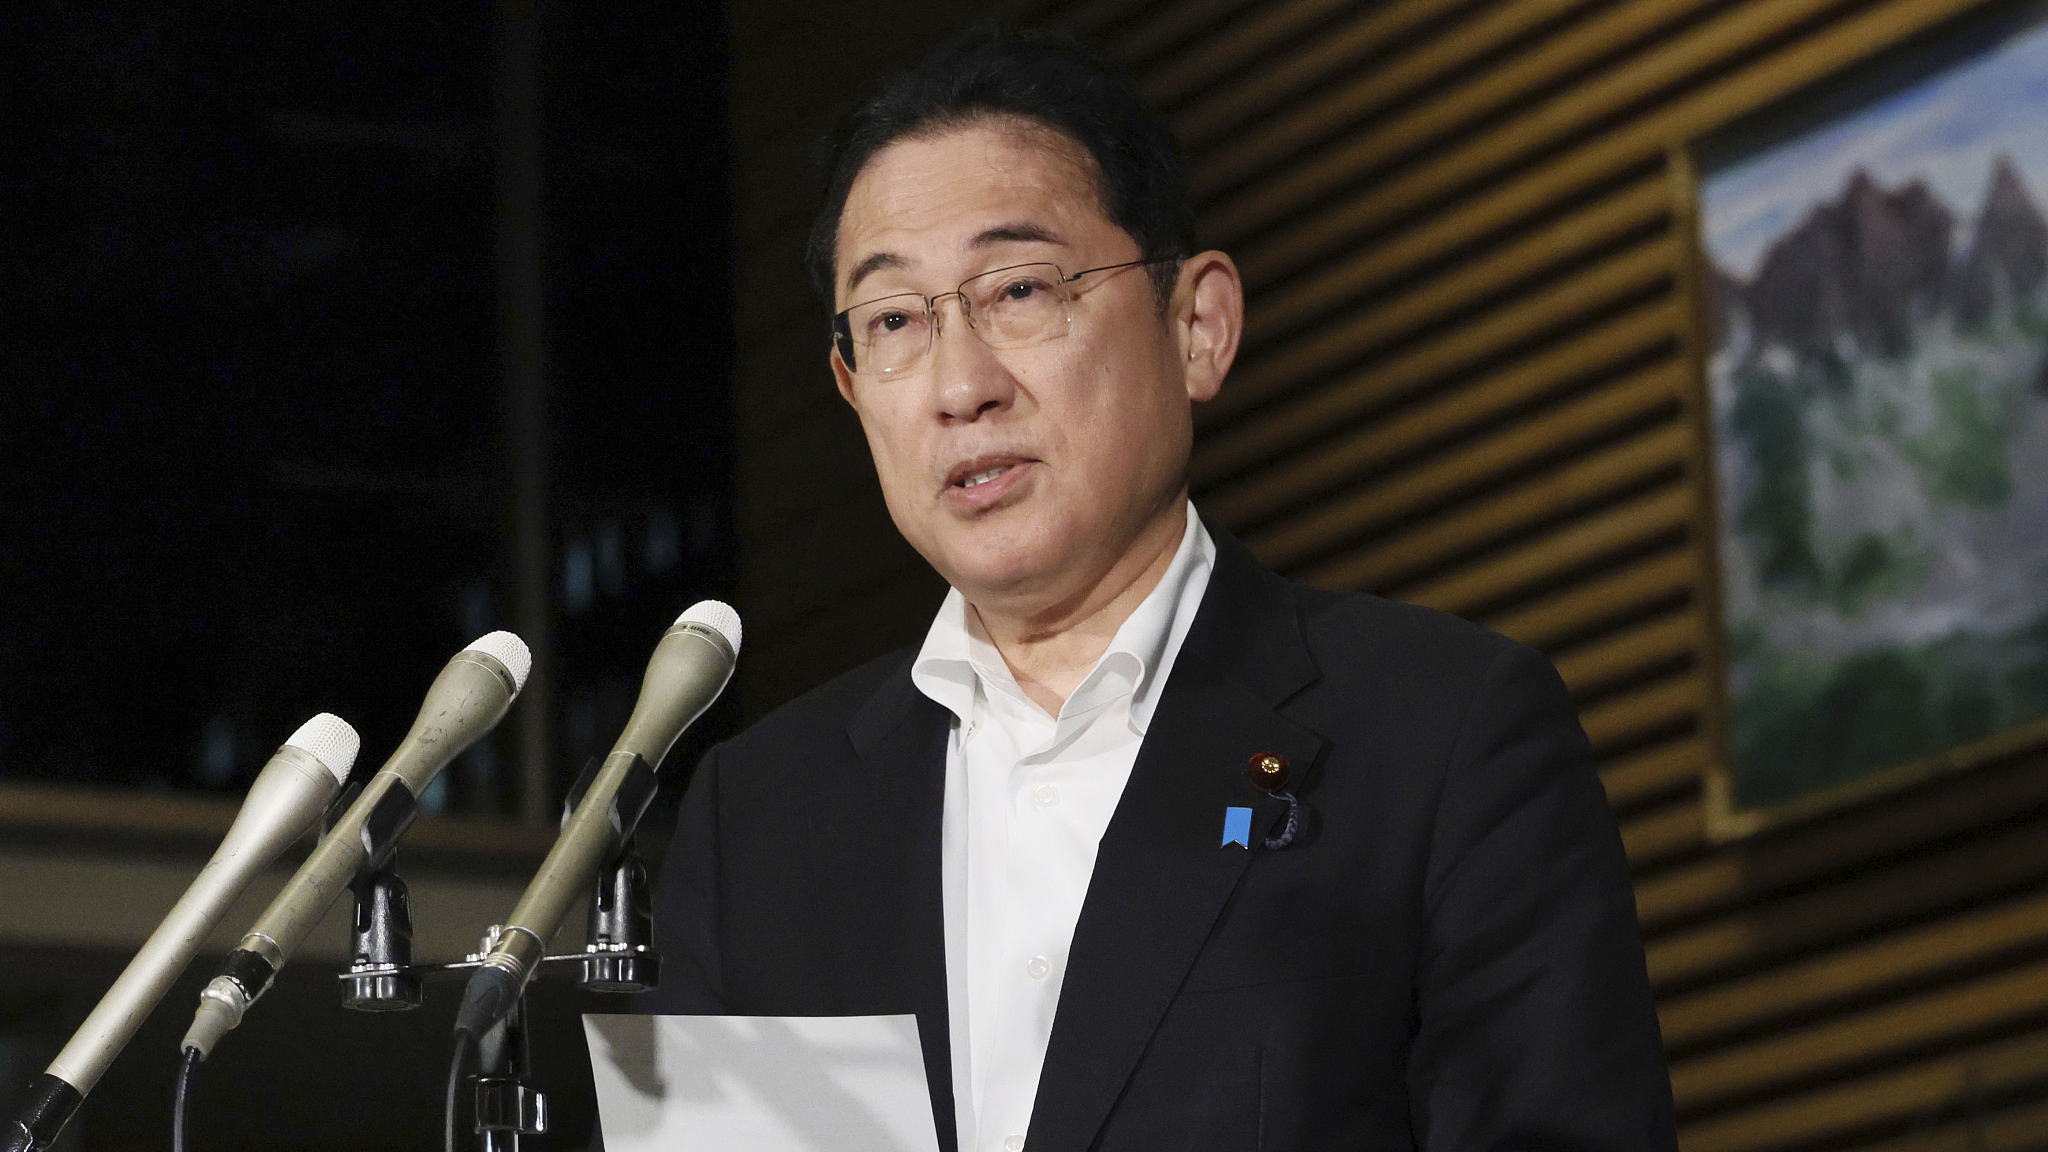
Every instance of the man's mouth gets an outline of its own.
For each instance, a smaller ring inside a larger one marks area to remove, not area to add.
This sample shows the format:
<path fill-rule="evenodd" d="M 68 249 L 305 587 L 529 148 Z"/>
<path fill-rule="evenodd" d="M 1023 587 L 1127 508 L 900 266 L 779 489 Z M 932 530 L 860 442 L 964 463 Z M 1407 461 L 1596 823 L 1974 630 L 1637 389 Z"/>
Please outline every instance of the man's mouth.
<path fill-rule="evenodd" d="M 1006 478 L 1010 478 L 1023 466 L 1032 462 L 1028 458 L 1006 455 L 1002 456 L 987 456 L 963 462 L 953 468 L 946 478 L 946 488 L 966 493 L 987 487 L 989 493 L 998 493 L 1007 487 Z"/>

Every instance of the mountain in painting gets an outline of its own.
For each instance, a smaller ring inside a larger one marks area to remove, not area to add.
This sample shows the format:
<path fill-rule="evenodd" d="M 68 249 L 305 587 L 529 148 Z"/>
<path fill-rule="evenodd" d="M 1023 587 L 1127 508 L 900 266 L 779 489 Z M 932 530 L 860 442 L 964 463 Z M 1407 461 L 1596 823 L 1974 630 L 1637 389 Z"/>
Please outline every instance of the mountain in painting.
<path fill-rule="evenodd" d="M 1920 180 L 1888 192 L 1860 168 L 1852 175 L 1839 200 L 1817 206 L 1805 221 L 1772 245 L 1742 295 L 1763 342 L 1780 342 L 1797 352 L 1820 356 L 1841 352 L 1840 336 L 1852 337 L 1858 350 L 1896 356 L 1909 348 L 1913 320 L 1936 307 L 1949 274 L 1949 250 L 1956 220 Z"/>
<path fill-rule="evenodd" d="M 2048 224 L 2030 197 L 2022 179 L 2008 158 L 2001 158 L 1995 168 L 1971 248 L 1958 269 L 1952 292 L 1956 318 L 1967 324 L 1981 324 L 1991 317 L 2001 301 L 2030 296 L 2048 277 Z"/>
<path fill-rule="evenodd" d="M 1913 350 L 1917 328 L 1939 313 L 1971 326 L 1988 320 L 1998 303 L 2031 295 L 2048 277 L 2048 222 L 2009 157 L 1998 158 L 1966 252 L 1955 252 L 1956 215 L 1919 179 L 1889 191 L 1860 167 L 1851 174 L 1838 197 L 1815 207 L 1803 221 L 1772 243 L 1747 283 L 1714 265 L 1709 293 L 1718 331 L 1725 331 L 1735 309 L 1749 322 L 1757 349 L 1777 344 L 1799 356 L 1821 359 L 1870 355 L 1895 359 Z"/>

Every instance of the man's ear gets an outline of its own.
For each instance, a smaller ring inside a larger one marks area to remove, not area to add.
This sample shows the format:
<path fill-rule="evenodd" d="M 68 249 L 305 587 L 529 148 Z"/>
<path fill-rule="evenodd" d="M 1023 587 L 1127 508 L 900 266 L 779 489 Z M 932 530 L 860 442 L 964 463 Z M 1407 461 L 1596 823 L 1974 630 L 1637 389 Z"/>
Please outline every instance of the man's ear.
<path fill-rule="evenodd" d="M 1182 358 L 1187 392 L 1191 400 L 1201 403 L 1217 395 L 1239 348 L 1244 322 L 1244 293 L 1240 273 L 1228 254 L 1210 249 L 1187 259 L 1182 264 L 1174 297 L 1174 327 Z"/>
<path fill-rule="evenodd" d="M 838 392 L 850 406 L 854 405 L 851 374 L 842 360 L 835 341 L 828 354 L 830 365 Z"/>

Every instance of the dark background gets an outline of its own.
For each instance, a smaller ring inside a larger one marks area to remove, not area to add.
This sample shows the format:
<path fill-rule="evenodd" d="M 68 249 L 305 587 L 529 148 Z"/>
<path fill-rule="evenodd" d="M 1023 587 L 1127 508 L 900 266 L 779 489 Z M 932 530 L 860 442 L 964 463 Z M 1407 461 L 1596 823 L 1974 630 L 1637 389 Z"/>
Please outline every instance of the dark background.
<path fill-rule="evenodd" d="M 398 740 L 439 664 L 477 634 L 510 625 L 510 509 L 495 256 L 493 7 L 482 3 L 145 6 L 34 2 L 13 9 L 6 57 L 4 333 L 5 577 L 0 590 L 0 778 L 237 791 L 300 720 L 330 709 L 361 730 L 365 772 Z M 731 184 L 723 11 L 717 5 L 549 6 L 540 26 L 541 153 L 556 674 L 557 777 L 610 743 L 659 631 L 690 601 L 731 589 Z M 515 811 L 510 726 L 454 769 L 434 802 L 477 815 Z"/>
<path fill-rule="evenodd" d="M 448 656 L 485 631 L 513 625 L 512 480 L 501 330 L 493 3 L 99 4 L 30 0 L 0 15 L 0 94 L 9 128 L 0 152 L 0 478 L 0 783 L 239 794 L 276 745 L 314 711 L 343 715 L 365 738 L 357 776 L 373 772 L 410 724 L 424 689 Z M 618 733 L 655 640 L 681 609 L 705 595 L 734 600 L 732 158 L 725 13 L 717 4 L 548 5 L 538 25 L 549 547 L 555 683 L 548 767 L 554 795 Z M 455 990 L 430 986 L 424 1011 L 390 1018 L 341 1011 L 332 965 L 295 965 L 198 1081 L 193 1136 L 198 1148 L 439 1148 L 440 1094 Z M 0 1107 L 37 1073 L 129 957 L 127 952 L 11 945 L 0 952 Z M 67 1148 L 161 1148 L 167 1143 L 171 1054 L 188 1015 L 167 1008 L 139 1035 L 85 1106 Z M 536 1001 L 537 1080 L 554 1096 L 555 1132 L 537 1147 L 581 1148 L 592 1117 L 577 1012 L 620 1009 L 616 1000 L 547 987 Z M 432 811 L 508 819 L 518 814 L 516 725 L 509 720 L 425 797 Z M 739 713 L 728 698 L 670 758 L 684 769 Z M 202 957 L 164 1003 L 188 1006 L 213 965 Z"/>

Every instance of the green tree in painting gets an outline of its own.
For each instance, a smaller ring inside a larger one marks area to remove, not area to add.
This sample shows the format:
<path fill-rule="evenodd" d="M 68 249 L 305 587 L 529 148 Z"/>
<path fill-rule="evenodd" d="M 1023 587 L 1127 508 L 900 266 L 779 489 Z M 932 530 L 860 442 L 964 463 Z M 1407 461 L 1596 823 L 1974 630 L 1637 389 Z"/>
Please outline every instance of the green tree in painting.
<path fill-rule="evenodd" d="M 1963 506 L 1989 508 L 2004 505 L 2012 491 L 2007 462 L 2007 446 L 2015 426 L 2005 413 L 1985 403 L 1983 373 L 1972 364 L 1933 372 L 1932 391 L 1936 414 L 1935 426 L 1924 436 L 1903 441 L 1902 447 L 1921 469 L 1932 496 Z"/>
<path fill-rule="evenodd" d="M 1752 367 L 1737 372 L 1737 398 L 1729 417 L 1729 428 L 1743 440 L 1758 477 L 1755 488 L 1739 512 L 1738 527 L 1756 540 L 1761 550 L 1760 573 L 1766 583 L 1791 584 L 1811 588 L 1820 582 L 1821 570 L 1809 543 L 1812 513 L 1806 470 L 1808 448 L 1799 404 L 1785 383 L 1767 371 Z"/>

